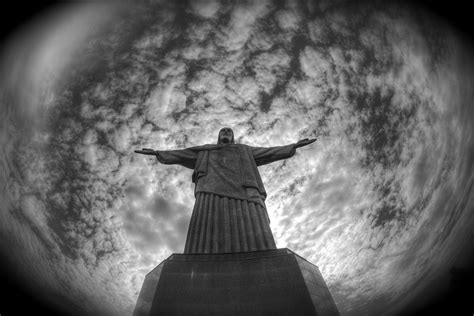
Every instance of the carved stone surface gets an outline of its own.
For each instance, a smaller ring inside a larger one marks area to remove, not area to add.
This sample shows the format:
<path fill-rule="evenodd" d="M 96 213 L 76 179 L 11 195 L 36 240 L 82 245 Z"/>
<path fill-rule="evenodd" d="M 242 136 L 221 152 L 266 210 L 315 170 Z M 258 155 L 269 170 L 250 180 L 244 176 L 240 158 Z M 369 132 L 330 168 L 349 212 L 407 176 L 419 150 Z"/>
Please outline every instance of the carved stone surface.
<path fill-rule="evenodd" d="M 231 128 L 224 128 L 219 133 L 218 143 L 175 150 L 158 150 L 146 149 L 135 151 L 140 154 L 155 155 L 162 164 L 177 164 L 194 170 L 192 179 L 195 184 L 196 201 L 188 231 L 184 254 L 173 254 L 147 275 L 136 305 L 134 316 L 170 315 L 340 315 L 317 267 L 287 249 L 276 249 L 265 204 L 266 192 L 257 167 L 294 156 L 296 148 L 312 144 L 315 140 L 304 139 L 294 144 L 274 147 L 253 147 L 235 143 Z"/>
<path fill-rule="evenodd" d="M 295 255 L 296 260 L 298 264 L 307 288 L 318 315 L 339 315 L 337 308 L 334 301 L 324 280 L 317 266 L 312 264 L 303 258 L 297 255 Z"/>
<path fill-rule="evenodd" d="M 159 162 L 165 164 L 177 164 L 193 170 L 192 180 L 195 185 L 195 192 L 196 200 L 187 236 L 184 253 L 224 253 L 276 249 L 265 204 L 267 194 L 257 167 L 276 161 L 289 158 L 295 155 L 296 149 L 313 143 L 316 139 L 305 139 L 289 145 L 269 147 L 256 147 L 235 143 L 232 129 L 227 127 L 219 131 L 217 144 L 209 144 L 174 150 L 156 150 L 144 148 L 135 152 L 141 154 L 156 156 Z"/>
<path fill-rule="evenodd" d="M 235 199 L 223 196 L 201 192 L 197 194 L 196 200 L 188 231 L 184 253 L 223 253 L 253 251 L 272 249 L 276 249 L 276 247 L 269 223 L 267 212 L 265 206 L 245 200 Z"/>
<path fill-rule="evenodd" d="M 147 275 L 134 312 L 134 316 L 165 315 L 266 315 L 339 315 L 330 293 L 317 267 L 311 264 L 288 249 L 274 249 L 261 251 L 221 254 L 173 254 Z"/>
<path fill-rule="evenodd" d="M 155 295 L 156 291 L 160 278 L 163 266 L 167 261 L 165 260 L 156 267 L 150 272 L 146 276 L 140 292 L 139 297 L 136 304 L 133 316 L 143 316 L 150 315 L 151 308 Z"/>

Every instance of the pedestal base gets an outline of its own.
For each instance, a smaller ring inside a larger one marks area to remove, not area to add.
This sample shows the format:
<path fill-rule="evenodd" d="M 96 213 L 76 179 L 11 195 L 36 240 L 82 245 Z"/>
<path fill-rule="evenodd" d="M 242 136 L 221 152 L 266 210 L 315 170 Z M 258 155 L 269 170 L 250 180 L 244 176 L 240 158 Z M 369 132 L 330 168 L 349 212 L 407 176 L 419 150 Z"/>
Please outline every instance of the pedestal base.
<path fill-rule="evenodd" d="M 288 249 L 275 249 L 262 251 L 238 253 L 214 254 L 173 254 L 149 273 L 146 277 L 135 308 L 134 316 L 169 315 L 305 315 L 340 315 L 325 283 L 317 267 Z"/>

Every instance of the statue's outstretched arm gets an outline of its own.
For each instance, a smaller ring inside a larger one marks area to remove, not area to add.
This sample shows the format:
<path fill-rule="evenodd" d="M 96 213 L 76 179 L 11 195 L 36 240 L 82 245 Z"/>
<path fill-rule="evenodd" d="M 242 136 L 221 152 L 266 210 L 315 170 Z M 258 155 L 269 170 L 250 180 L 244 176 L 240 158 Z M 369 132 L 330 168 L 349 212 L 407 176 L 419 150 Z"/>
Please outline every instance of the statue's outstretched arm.
<path fill-rule="evenodd" d="M 296 148 L 306 146 L 316 141 L 317 140 L 316 138 L 312 139 L 305 138 L 305 139 L 298 141 L 295 145 Z"/>
<path fill-rule="evenodd" d="M 285 146 L 263 147 L 251 147 L 252 153 L 257 166 L 263 165 L 279 160 L 286 159 L 292 157 L 295 153 L 295 144 L 291 144 Z"/>
<path fill-rule="evenodd" d="M 136 150 L 133 152 L 146 155 L 155 155 L 157 154 L 155 150 L 147 148 L 142 148 L 142 150 Z"/>
<path fill-rule="evenodd" d="M 256 162 L 257 166 L 264 165 L 270 163 L 274 161 L 285 159 L 292 157 L 296 153 L 296 148 L 305 146 L 313 143 L 317 139 L 306 139 L 301 140 L 296 143 L 284 146 L 268 147 L 251 147 L 254 158 Z"/>
<path fill-rule="evenodd" d="M 143 148 L 142 150 L 136 150 L 133 152 L 146 155 L 152 155 L 156 156 L 159 162 L 165 164 L 178 164 L 183 166 L 187 168 L 194 169 L 197 158 L 197 151 L 189 149 L 175 150 L 155 150 L 147 148 Z"/>

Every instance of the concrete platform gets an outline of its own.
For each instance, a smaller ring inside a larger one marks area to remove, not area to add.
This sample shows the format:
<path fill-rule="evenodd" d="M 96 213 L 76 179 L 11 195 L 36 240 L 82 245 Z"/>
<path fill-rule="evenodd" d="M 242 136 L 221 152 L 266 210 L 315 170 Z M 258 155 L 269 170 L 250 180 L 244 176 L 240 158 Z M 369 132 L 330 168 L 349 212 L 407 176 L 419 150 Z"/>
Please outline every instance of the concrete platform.
<path fill-rule="evenodd" d="M 325 316 L 340 315 L 327 287 L 317 267 L 288 249 L 275 249 L 262 251 L 219 254 L 173 254 L 159 265 L 146 276 L 134 312 L 134 316 L 169 315 L 311 315 Z"/>

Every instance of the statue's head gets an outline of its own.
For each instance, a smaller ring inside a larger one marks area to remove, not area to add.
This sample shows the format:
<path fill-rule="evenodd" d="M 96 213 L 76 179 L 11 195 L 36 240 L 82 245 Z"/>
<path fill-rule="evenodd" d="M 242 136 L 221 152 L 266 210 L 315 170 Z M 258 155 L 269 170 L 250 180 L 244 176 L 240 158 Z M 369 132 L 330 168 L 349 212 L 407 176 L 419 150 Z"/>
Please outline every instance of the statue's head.
<path fill-rule="evenodd" d="M 232 129 L 228 127 L 224 127 L 226 128 L 222 128 L 219 132 L 218 139 L 218 144 L 234 144 L 234 134 Z"/>

